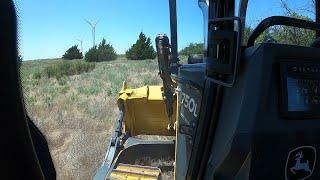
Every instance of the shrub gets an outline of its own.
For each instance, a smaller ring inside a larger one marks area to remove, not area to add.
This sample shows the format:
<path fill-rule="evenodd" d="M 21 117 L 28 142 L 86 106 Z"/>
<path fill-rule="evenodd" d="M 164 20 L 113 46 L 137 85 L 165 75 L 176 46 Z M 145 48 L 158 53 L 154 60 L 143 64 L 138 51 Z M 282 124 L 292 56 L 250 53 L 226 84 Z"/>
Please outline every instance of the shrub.
<path fill-rule="evenodd" d="M 18 64 L 17 62 L 17 64 L 19 68 L 21 67 L 23 59 L 22 55 L 19 54 L 17 57 Z"/>
<path fill-rule="evenodd" d="M 18 58 L 18 62 L 22 62 L 23 60 L 22 54 L 21 56 L 19 53 Z"/>
<path fill-rule="evenodd" d="M 188 55 L 195 54 L 203 54 L 203 43 L 190 43 L 187 47 L 183 48 L 179 53 L 181 55 L 190 56 Z"/>
<path fill-rule="evenodd" d="M 98 60 L 98 50 L 96 46 L 93 47 L 88 50 L 88 52 L 86 52 L 85 56 L 85 60 L 89 62 L 99 61 Z"/>
<path fill-rule="evenodd" d="M 151 43 L 151 39 L 149 37 L 147 38 L 144 33 L 141 32 L 138 39 L 135 44 L 134 44 L 127 50 L 125 54 L 127 58 L 128 59 L 135 60 L 154 59 L 156 55 L 155 51 Z"/>
<path fill-rule="evenodd" d="M 83 73 L 84 72 L 88 72 L 94 69 L 95 68 L 95 64 L 93 63 L 91 63 L 80 61 L 73 62 L 62 60 L 45 68 L 44 70 L 44 74 L 49 78 L 53 77 L 60 78 L 64 76 L 69 76 Z"/>
<path fill-rule="evenodd" d="M 73 45 L 75 46 L 70 47 L 65 53 L 62 57 L 64 59 L 72 60 L 73 59 L 82 59 L 83 57 L 82 52 L 79 51 L 81 50 L 79 50 L 77 45 Z"/>
<path fill-rule="evenodd" d="M 85 55 L 85 60 L 89 62 L 97 62 L 115 60 L 117 57 L 117 55 L 113 47 L 110 43 L 106 43 L 106 41 L 107 40 L 103 39 L 97 48 L 97 46 L 95 46 L 89 49 L 87 53 Z"/>

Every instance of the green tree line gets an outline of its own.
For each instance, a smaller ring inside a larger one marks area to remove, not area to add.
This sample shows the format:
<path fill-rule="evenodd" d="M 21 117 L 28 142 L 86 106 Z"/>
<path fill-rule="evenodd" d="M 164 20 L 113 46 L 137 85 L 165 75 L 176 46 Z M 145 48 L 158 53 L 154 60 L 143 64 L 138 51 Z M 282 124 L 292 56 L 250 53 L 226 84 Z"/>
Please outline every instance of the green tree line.
<path fill-rule="evenodd" d="M 140 32 L 138 39 L 126 52 L 125 55 L 128 60 L 135 60 L 154 59 L 156 55 L 156 53 L 152 45 L 150 37 L 148 37 L 142 32 Z M 89 62 L 95 62 L 106 61 L 115 60 L 118 56 L 113 46 L 109 43 L 108 44 L 104 38 L 101 41 L 98 46 L 94 46 L 87 51 L 84 56 L 84 59 Z M 64 59 L 70 60 L 75 59 L 82 59 L 83 55 L 76 44 L 68 49 L 62 57 Z"/>

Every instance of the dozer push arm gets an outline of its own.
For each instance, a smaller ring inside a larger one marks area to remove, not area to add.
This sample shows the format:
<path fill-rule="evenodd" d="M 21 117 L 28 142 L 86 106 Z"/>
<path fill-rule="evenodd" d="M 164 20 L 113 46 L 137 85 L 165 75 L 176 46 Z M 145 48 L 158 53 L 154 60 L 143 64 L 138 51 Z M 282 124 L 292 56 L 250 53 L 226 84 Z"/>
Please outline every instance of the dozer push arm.
<path fill-rule="evenodd" d="M 124 141 L 126 137 L 125 136 L 127 135 L 123 135 L 122 129 L 122 125 L 123 123 L 125 110 L 124 105 L 122 101 L 118 101 L 119 111 L 120 111 L 115 125 L 115 129 L 110 140 L 107 150 L 107 152 L 104 159 L 102 167 L 101 166 L 99 170 L 97 173 L 94 178 L 94 180 L 99 180 L 103 179 L 110 174 L 112 169 L 111 167 L 114 159 L 121 149 L 123 141 Z"/>
<path fill-rule="evenodd" d="M 156 38 L 156 45 L 158 60 L 159 70 L 159 74 L 163 82 L 163 96 L 165 104 L 169 122 L 168 123 L 168 128 L 169 130 L 173 130 L 173 113 L 174 93 L 174 84 L 171 78 L 170 63 L 171 65 L 171 54 L 170 49 L 169 40 L 167 36 L 162 34 L 159 34 Z"/>

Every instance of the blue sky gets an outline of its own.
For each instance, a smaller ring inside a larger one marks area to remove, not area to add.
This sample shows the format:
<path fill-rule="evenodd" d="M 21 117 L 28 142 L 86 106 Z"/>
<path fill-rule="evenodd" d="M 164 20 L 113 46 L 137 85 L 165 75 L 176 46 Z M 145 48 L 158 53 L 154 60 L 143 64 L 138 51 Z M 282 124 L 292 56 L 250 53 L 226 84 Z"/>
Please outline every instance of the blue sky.
<path fill-rule="evenodd" d="M 19 17 L 19 28 L 20 50 L 22 55 L 25 60 L 61 57 L 64 52 L 71 46 L 79 43 L 76 39 L 83 39 L 83 48 L 86 52 L 92 45 L 91 27 L 83 20 L 85 18 L 91 21 L 95 21 L 99 20 L 96 30 L 96 44 L 104 38 L 113 45 L 118 54 L 122 54 L 136 41 L 140 31 L 142 31 L 153 40 L 159 32 L 170 34 L 169 23 L 168 0 L 79 0 L 75 1 L 65 0 L 16 0 Z M 197 4 L 197 0 L 177 0 L 178 24 L 178 38 L 179 50 L 192 42 L 203 42 L 203 25 L 201 12 Z M 281 15 L 280 0 L 249 0 L 248 17 L 247 23 L 252 26 L 256 25 L 259 20 L 271 15 Z M 299 0 L 292 0 L 288 3 L 294 8 L 301 6 L 306 7 L 311 1 Z"/>

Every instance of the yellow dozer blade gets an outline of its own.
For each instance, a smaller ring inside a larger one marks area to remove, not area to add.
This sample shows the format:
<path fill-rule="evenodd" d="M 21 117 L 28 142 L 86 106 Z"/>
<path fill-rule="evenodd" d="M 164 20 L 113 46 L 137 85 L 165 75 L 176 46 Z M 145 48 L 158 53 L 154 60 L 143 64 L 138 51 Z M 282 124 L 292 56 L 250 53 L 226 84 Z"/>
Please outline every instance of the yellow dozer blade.
<path fill-rule="evenodd" d="M 135 89 L 127 89 L 125 82 L 119 94 L 119 100 L 123 101 L 125 107 L 124 124 L 124 129 L 122 130 L 129 132 L 131 136 L 142 135 L 174 135 L 174 132 L 168 130 L 168 118 L 164 101 L 162 95 L 161 86 L 145 86 Z M 174 107 L 174 113 L 176 110 Z"/>
<path fill-rule="evenodd" d="M 114 132 L 110 140 L 107 152 L 103 163 L 94 177 L 95 180 L 99 180 L 108 178 L 117 179 L 158 179 L 161 174 L 161 167 L 164 171 L 173 171 L 173 164 L 166 167 L 160 165 L 155 167 L 147 166 L 145 164 L 137 165 L 136 160 L 148 158 L 153 161 L 164 160 L 169 159 L 171 162 L 174 158 L 174 153 L 175 141 L 173 140 L 175 136 L 175 131 L 172 129 L 168 129 L 169 119 L 166 109 L 166 105 L 162 93 L 162 86 L 146 86 L 130 90 L 124 82 L 118 98 L 119 113 Z M 139 138 L 138 135 L 148 135 L 149 138 L 156 134 L 157 139 L 153 140 L 149 139 L 148 140 Z M 173 113 L 176 114 L 176 106 L 174 106 Z M 175 115 L 171 121 L 175 122 Z M 161 139 L 162 136 L 166 136 L 165 139 Z M 175 99 L 173 103 L 177 103 Z M 169 135 L 171 138 L 167 139 Z"/>

